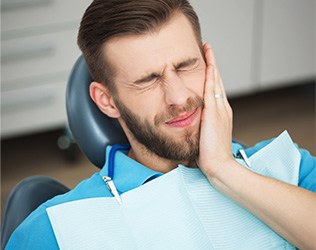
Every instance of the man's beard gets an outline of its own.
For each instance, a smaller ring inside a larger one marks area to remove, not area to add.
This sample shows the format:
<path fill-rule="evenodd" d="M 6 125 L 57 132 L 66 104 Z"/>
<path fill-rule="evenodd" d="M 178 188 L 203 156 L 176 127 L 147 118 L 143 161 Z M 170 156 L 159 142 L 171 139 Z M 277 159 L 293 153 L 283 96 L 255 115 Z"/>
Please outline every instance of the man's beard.
<path fill-rule="evenodd" d="M 190 163 L 195 162 L 199 154 L 199 128 L 197 131 L 192 128 L 185 129 L 183 139 L 179 140 L 179 138 L 174 138 L 160 131 L 157 127 L 166 121 L 171 119 L 183 112 L 191 112 L 198 108 L 203 107 L 203 99 L 198 96 L 194 98 L 189 98 L 185 106 L 179 107 L 170 106 L 166 111 L 155 116 L 154 125 L 150 124 L 148 120 L 144 120 L 138 115 L 129 110 L 123 103 L 116 99 L 115 103 L 120 112 L 122 118 L 126 124 L 126 125 L 137 141 L 145 146 L 148 150 L 161 157 L 178 162 L 186 162 Z"/>

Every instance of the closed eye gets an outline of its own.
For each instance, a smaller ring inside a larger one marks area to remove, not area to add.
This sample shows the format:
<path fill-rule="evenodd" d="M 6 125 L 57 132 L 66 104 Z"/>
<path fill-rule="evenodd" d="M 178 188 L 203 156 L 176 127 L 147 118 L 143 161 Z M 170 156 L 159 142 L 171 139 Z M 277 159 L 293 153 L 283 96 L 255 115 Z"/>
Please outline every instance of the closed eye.
<path fill-rule="evenodd" d="M 191 70 L 195 68 L 198 64 L 198 59 L 196 58 L 191 58 L 179 63 L 180 64 L 175 65 L 175 67 L 176 71 L 180 71 Z"/>
<path fill-rule="evenodd" d="M 152 73 L 142 78 L 135 81 L 134 80 L 134 84 L 141 84 L 150 82 L 161 77 L 161 75 L 157 73 Z"/>

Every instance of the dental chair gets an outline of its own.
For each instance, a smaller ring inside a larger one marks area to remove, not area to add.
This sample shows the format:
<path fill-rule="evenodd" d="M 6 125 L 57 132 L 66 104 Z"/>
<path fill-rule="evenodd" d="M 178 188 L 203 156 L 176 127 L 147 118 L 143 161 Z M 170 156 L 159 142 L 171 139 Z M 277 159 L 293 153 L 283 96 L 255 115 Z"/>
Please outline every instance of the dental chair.
<path fill-rule="evenodd" d="M 89 92 L 89 86 L 92 80 L 83 56 L 79 56 L 73 68 L 69 78 L 66 93 L 66 104 L 69 127 L 74 140 L 92 163 L 98 168 L 102 168 L 105 162 L 105 147 L 110 144 L 123 143 L 128 143 L 127 139 L 122 129 L 116 119 L 113 119 L 106 116 L 99 110 L 90 97 Z M 13 232 L 27 216 L 41 204 L 57 195 L 69 192 L 69 188 L 55 180 L 46 176 L 32 176 L 23 180 L 14 187 L 7 200 L 2 221 L 1 234 L 1 245 L 3 250 L 7 242 Z"/>

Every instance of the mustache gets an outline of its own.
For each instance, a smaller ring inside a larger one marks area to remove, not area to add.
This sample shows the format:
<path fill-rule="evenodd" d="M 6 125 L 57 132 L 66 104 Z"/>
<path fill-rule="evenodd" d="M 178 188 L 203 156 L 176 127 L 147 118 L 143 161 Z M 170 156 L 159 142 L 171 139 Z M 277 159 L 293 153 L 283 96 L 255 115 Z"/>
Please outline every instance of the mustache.
<path fill-rule="evenodd" d="M 187 101 L 187 103 L 183 106 L 168 106 L 167 110 L 156 115 L 154 119 L 155 126 L 161 123 L 163 123 L 179 115 L 184 112 L 189 112 L 194 110 L 200 107 L 204 108 L 204 101 L 201 97 L 197 96 L 195 97 L 190 97 Z"/>

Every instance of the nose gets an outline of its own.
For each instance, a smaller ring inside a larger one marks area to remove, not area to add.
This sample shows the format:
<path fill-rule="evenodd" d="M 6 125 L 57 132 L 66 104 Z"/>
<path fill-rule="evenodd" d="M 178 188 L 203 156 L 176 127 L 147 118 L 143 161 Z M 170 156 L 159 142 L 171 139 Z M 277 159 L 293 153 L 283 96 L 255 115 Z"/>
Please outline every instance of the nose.
<path fill-rule="evenodd" d="M 186 104 L 189 98 L 192 94 L 191 92 L 187 87 L 184 80 L 181 78 L 175 73 L 172 74 L 167 77 L 167 83 L 164 88 L 165 100 L 168 106 L 182 106 Z"/>

